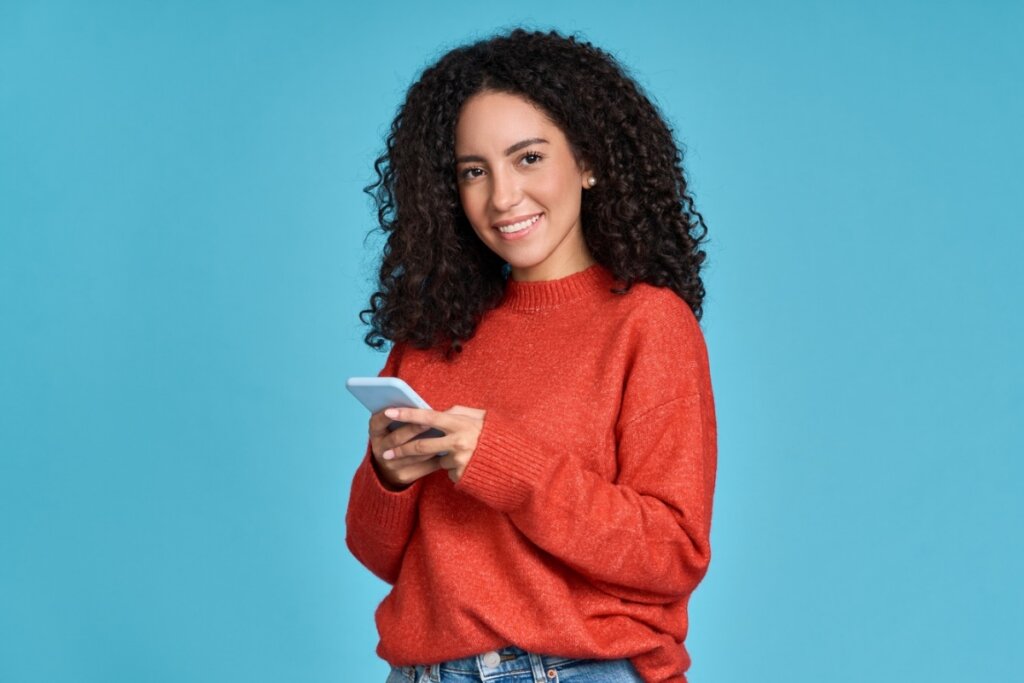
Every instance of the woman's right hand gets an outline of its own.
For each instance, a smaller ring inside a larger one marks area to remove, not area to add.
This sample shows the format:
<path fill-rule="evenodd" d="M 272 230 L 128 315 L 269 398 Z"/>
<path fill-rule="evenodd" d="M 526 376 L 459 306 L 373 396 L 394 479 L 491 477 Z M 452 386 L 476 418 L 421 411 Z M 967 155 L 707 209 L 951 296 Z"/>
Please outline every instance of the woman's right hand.
<path fill-rule="evenodd" d="M 398 491 L 407 487 L 417 480 L 440 468 L 436 454 L 406 455 L 387 460 L 382 457 L 384 452 L 406 443 L 414 437 L 430 428 L 424 425 L 406 424 L 392 431 L 388 431 L 388 426 L 394 421 L 381 411 L 370 416 L 369 433 L 374 466 L 383 484 L 391 490 Z"/>

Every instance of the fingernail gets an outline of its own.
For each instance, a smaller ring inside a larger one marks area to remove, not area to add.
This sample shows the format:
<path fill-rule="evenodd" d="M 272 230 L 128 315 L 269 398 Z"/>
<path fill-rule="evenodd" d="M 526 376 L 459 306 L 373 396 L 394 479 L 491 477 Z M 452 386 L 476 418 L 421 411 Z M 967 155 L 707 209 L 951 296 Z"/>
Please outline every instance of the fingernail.
<path fill-rule="evenodd" d="M 394 451 L 389 449 L 382 454 L 383 459 L 388 460 L 393 459 L 394 455 Z"/>
<path fill-rule="evenodd" d="M 389 409 L 385 410 L 385 415 L 390 418 L 395 418 L 397 417 L 399 413 L 397 409 Z"/>

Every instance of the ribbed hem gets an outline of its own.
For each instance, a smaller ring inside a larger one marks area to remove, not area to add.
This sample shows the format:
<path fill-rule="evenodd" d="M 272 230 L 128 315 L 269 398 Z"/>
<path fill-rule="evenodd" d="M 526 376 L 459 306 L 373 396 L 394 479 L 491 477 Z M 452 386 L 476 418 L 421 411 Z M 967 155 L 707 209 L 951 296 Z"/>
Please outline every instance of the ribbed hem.
<path fill-rule="evenodd" d="M 601 292 L 608 292 L 616 282 L 610 271 L 600 264 L 595 264 L 582 271 L 555 280 L 541 281 L 515 281 L 510 278 L 507 282 L 504 297 L 501 305 L 512 310 L 523 311 L 539 310 L 578 300 L 590 295 Z"/>
<path fill-rule="evenodd" d="M 476 498 L 490 507 L 503 512 L 510 512 L 520 507 L 539 484 L 546 480 L 545 473 L 555 460 L 553 454 L 537 450 L 535 441 L 520 436 L 520 430 L 514 422 L 510 422 L 501 416 L 489 412 L 485 415 L 484 423 L 475 451 L 456 488 Z"/>
<path fill-rule="evenodd" d="M 421 479 L 401 491 L 392 491 L 385 488 L 378 478 L 370 459 L 372 455 L 368 454 L 355 473 L 351 496 L 361 502 L 359 509 L 364 511 L 365 517 L 359 521 L 363 524 L 377 528 L 384 539 L 388 538 L 391 532 L 405 530 L 417 504 Z"/>

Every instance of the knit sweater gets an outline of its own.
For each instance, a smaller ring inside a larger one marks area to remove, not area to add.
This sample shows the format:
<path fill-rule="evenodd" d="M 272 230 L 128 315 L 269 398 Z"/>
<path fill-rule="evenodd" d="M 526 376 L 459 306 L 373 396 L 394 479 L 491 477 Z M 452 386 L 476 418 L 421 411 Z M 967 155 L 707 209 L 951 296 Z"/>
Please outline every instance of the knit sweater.
<path fill-rule="evenodd" d="M 346 519 L 348 547 L 360 562 L 393 587 L 375 612 L 380 638 L 377 654 L 395 666 L 431 664 L 515 645 L 534 653 L 579 658 L 629 658 L 645 682 L 683 683 L 690 660 L 684 645 L 689 597 L 706 572 L 710 558 L 709 535 L 716 470 L 716 424 L 706 347 L 697 321 L 688 305 L 669 289 L 636 283 L 626 295 L 609 292 L 618 283 L 602 265 L 563 278 L 538 282 L 508 281 L 501 305 L 487 312 L 461 353 L 446 361 L 441 352 L 394 344 L 380 375 L 402 377 L 437 411 L 460 405 L 486 410 L 478 444 L 457 485 L 440 469 L 397 492 L 384 488 L 372 464 L 369 447 L 354 476 Z"/>

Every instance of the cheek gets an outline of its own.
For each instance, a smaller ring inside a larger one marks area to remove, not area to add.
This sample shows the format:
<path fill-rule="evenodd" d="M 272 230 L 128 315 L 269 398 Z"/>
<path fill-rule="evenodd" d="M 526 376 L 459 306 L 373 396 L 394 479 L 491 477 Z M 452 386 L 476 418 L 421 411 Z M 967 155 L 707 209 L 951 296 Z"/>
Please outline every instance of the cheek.
<path fill-rule="evenodd" d="M 557 206 L 562 210 L 571 211 L 574 205 L 578 206 L 582 191 L 578 176 L 570 171 L 563 171 L 549 179 L 544 188 L 546 199 L 552 206 Z"/>
<path fill-rule="evenodd" d="M 459 192 L 459 200 L 464 213 L 471 223 L 475 223 L 480 213 L 480 203 L 471 188 L 460 187 Z"/>
<path fill-rule="evenodd" d="M 548 198 L 548 206 L 563 219 L 568 220 L 573 219 L 579 212 L 580 205 L 579 198 L 574 192 L 575 188 L 569 184 L 561 184 L 557 188 L 553 187 L 550 195 Z"/>

